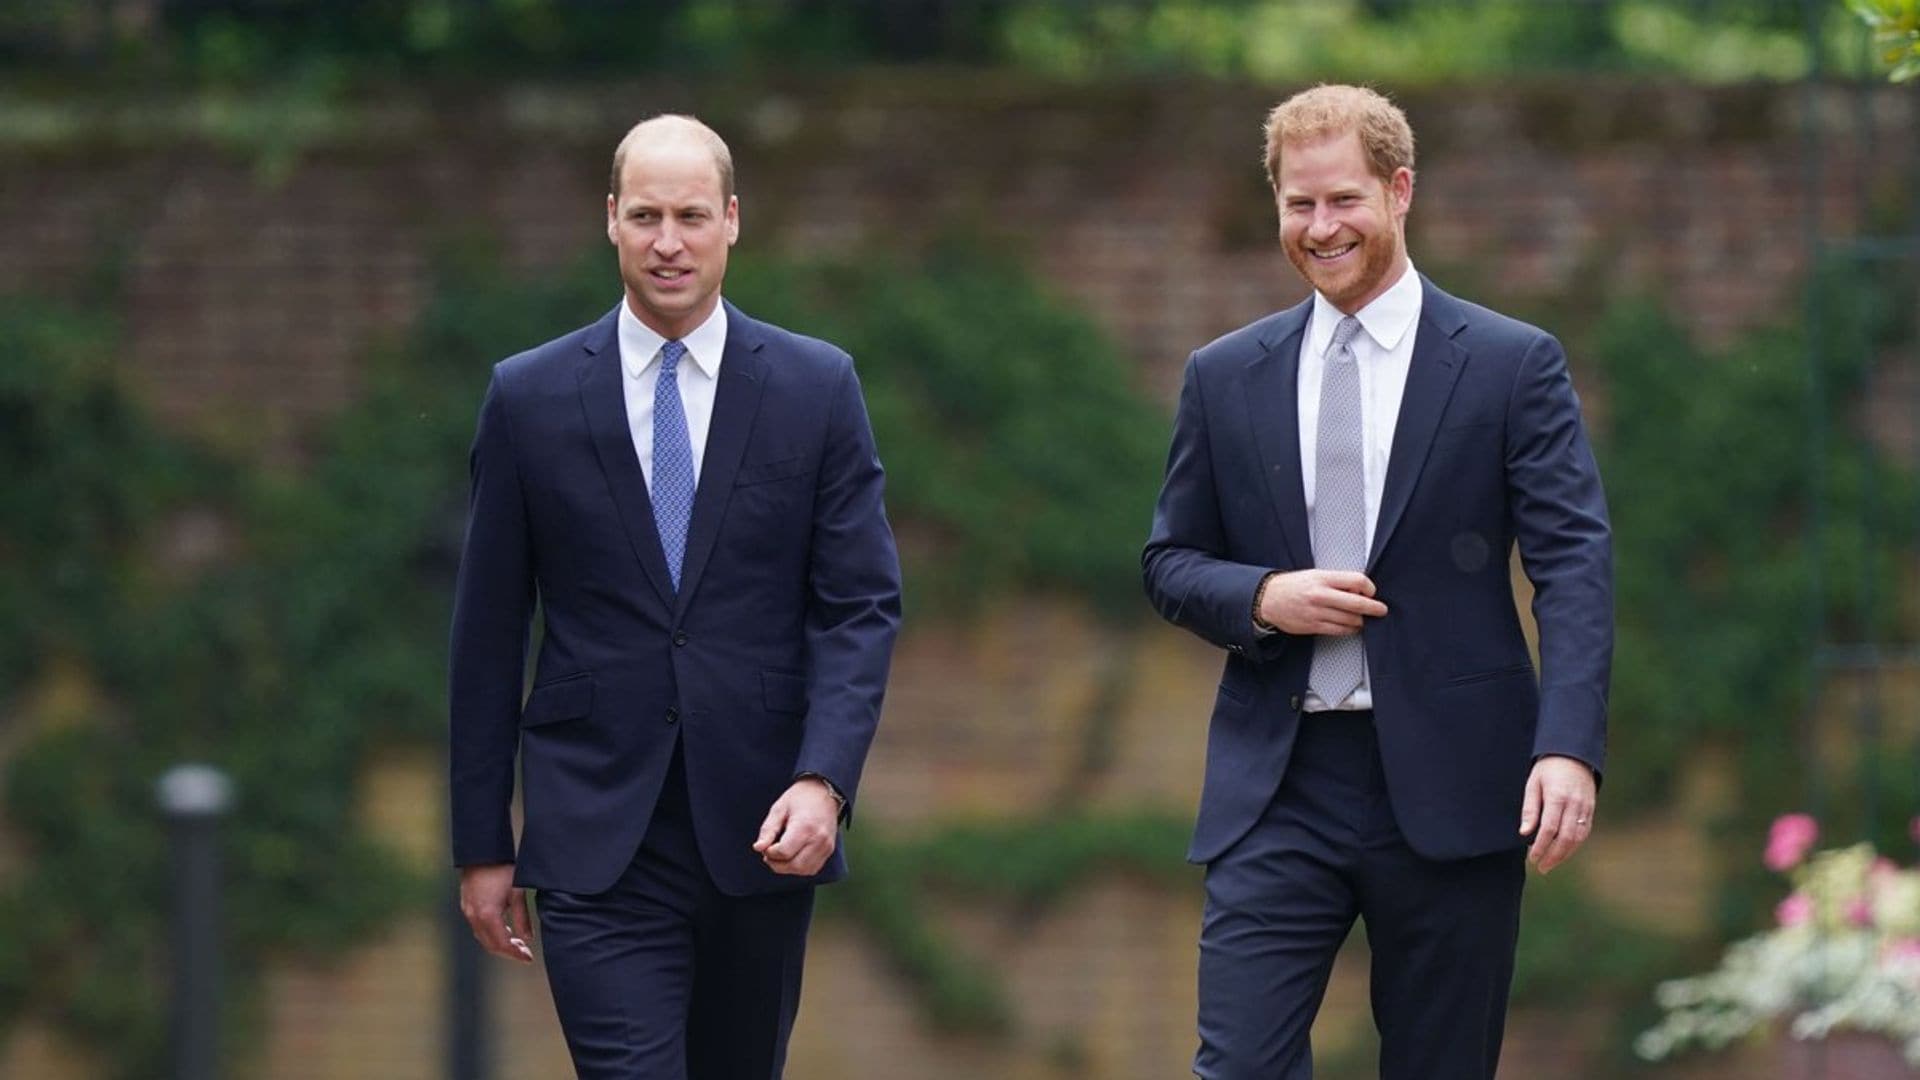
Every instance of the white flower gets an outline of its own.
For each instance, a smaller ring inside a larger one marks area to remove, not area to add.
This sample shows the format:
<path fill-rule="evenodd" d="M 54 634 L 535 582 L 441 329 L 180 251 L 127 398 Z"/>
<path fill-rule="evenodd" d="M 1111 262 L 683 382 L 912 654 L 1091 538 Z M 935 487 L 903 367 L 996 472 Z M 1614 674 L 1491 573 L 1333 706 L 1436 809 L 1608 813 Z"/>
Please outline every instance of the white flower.
<path fill-rule="evenodd" d="M 1659 984 L 1653 996 L 1666 1013 L 1660 1023 L 1635 1039 L 1634 1052 L 1646 1060 L 1660 1060 L 1689 1047 L 1715 1049 L 1782 1021 L 1795 1039 L 1821 1039 L 1840 1029 L 1876 1033 L 1892 1038 L 1910 1062 L 1920 1067 L 1920 869 L 1899 869 L 1863 844 L 1816 853 L 1792 866 L 1795 904 L 1782 906 L 1790 923 L 1730 944 L 1713 972 Z"/>
<path fill-rule="evenodd" d="M 1920 936 L 1920 872 L 1908 871 L 1886 875 L 1878 880 L 1871 899 L 1872 914 L 1875 925 L 1890 934 L 1900 936 Z"/>

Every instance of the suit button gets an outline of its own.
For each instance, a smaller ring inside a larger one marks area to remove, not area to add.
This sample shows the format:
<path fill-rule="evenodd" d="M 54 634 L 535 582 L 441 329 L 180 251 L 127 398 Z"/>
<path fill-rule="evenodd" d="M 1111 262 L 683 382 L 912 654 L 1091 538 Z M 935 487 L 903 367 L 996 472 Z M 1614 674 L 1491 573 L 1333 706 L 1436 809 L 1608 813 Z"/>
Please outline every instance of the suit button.
<path fill-rule="evenodd" d="M 1303 703 L 1302 695 L 1294 694 L 1289 699 L 1289 705 L 1290 709 L 1296 712 L 1301 710 Z"/>
<path fill-rule="evenodd" d="M 686 645 L 689 639 L 689 635 L 683 630 L 677 630 L 674 634 L 672 639 L 674 646 L 682 646 Z"/>
<path fill-rule="evenodd" d="M 676 723 L 680 716 L 679 710 L 675 707 L 669 707 L 666 711 L 665 718 L 665 722 L 670 725 Z"/>

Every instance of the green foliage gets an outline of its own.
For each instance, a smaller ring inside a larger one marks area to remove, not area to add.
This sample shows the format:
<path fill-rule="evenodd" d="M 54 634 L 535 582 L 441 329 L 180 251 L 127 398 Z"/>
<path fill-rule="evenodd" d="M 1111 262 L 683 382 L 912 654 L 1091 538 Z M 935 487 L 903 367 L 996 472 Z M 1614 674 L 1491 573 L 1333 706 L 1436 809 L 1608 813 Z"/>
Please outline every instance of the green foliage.
<path fill-rule="evenodd" d="M 1807 328 L 1760 330 L 1719 353 L 1700 349 L 1671 317 L 1648 303 L 1618 304 L 1604 316 L 1581 359 L 1595 367 L 1606 391 L 1607 428 L 1597 440 L 1614 520 L 1618 642 L 1613 691 L 1613 759 L 1634 764 L 1609 774 L 1607 794 L 1612 805 L 1642 805 L 1667 795 L 1676 770 L 1699 747 L 1714 743 L 1741 748 L 1754 790 L 1800 771 L 1794 734 L 1808 702 L 1811 646 L 1818 617 L 1842 640 L 1885 636 L 1897 614 L 1853 583 L 1898 580 L 1898 555 L 1912 540 L 1917 498 L 1912 480 L 1881 462 L 1852 419 L 1869 358 L 1897 345 L 1902 333 L 1897 286 L 1856 271 L 1827 270 L 1818 276 L 1823 403 L 1809 397 Z M 1828 581 L 1829 610 L 1812 612 L 1816 571 Z M 1814 432 L 1824 429 L 1829 468 L 1816 474 Z"/>
<path fill-rule="evenodd" d="M 901 873 L 950 895 L 989 897 L 1029 905 L 1053 903 L 1092 875 L 1120 872 L 1131 873 L 1160 884 L 1179 885 L 1191 882 L 1195 873 L 1182 859 L 1192 824 L 1184 816 L 1160 812 L 1101 814 L 1076 811 L 1043 819 L 949 824 L 910 845 L 898 846 L 891 852 Z"/>
<path fill-rule="evenodd" d="M 1478 76 L 1577 71 L 1653 71 L 1709 81 L 1794 78 L 1810 69 L 1802 0 L 1157 0 L 1092 0 L 1059 4 L 972 0 L 662 0 L 634 5 L 540 0 L 335 0 L 327 5 L 230 2 L 167 6 L 152 24 L 109 18 L 106 8 L 51 4 L 0 17 L 0 50 L 11 42 L 18 62 L 102 70 L 132 85 L 161 73 L 211 87 L 325 80 L 349 71 L 379 79 L 427 74 L 464 76 L 816 69 L 864 63 L 940 62 L 1078 76 L 1117 72 L 1176 72 L 1293 81 L 1332 77 L 1419 82 Z M 1912 12 L 1912 0 L 1848 0 L 1863 12 Z M 1856 61 L 1844 49 L 1825 59 L 1828 70 L 1851 70 Z"/>
<path fill-rule="evenodd" d="M 140 531 L 153 523 L 160 507 L 182 488 L 185 462 L 143 423 L 113 385 L 111 323 L 57 310 L 38 312 L 18 300 L 0 304 L 0 352 L 10 359 L 0 367 L 0 468 L 8 478 L 0 491 L 0 545 L 0 613 L 0 684 L 15 683 L 39 661 L 112 631 L 119 591 L 142 589 Z"/>
<path fill-rule="evenodd" d="M 1846 0 L 1847 6 L 1871 31 L 1882 62 L 1890 66 L 1890 78 L 1897 83 L 1920 77 L 1920 0 Z"/>
<path fill-rule="evenodd" d="M 0 307 L 0 348 L 10 358 L 0 376 L 0 506 L 0 700 L 13 698 L 31 676 L 84 663 L 127 634 L 163 586 L 143 560 L 143 546 L 164 507 L 191 488 L 192 462 L 147 426 L 114 383 L 111 322 L 11 300 Z M 18 830 L 60 855 L 0 886 L 0 1017 L 44 999 L 50 986 L 63 1019 L 92 1040 L 118 1041 L 132 1054 L 151 1053 L 159 1032 L 152 1014 L 141 1010 L 142 984 L 126 976 L 153 968 L 151 923 L 140 916 L 160 906 L 156 827 L 149 812 L 128 815 L 119 811 L 151 800 L 130 766 L 141 753 L 114 717 L 86 717 L 87 727 L 58 727 L 14 757 L 3 793 L 5 812 Z"/>
<path fill-rule="evenodd" d="M 1677 943 L 1668 937 L 1622 919 L 1595 898 L 1577 860 L 1549 877 L 1531 876 L 1526 889 L 1511 1000 L 1528 1008 L 1570 1007 L 1608 997 L 1633 997 L 1644 993 L 1644 987 L 1670 969 Z"/>
<path fill-rule="evenodd" d="M 290 475 L 222 459 L 154 428 L 118 384 L 110 360 L 121 351 L 110 319 L 37 301 L 0 304 L 0 436 L 0 666 L 0 699 L 23 736 L 5 764 L 4 819 L 31 858 L 0 892 L 0 1026 L 31 1009 L 101 1051 L 116 1078 L 155 1077 L 162 1067 L 166 845 L 151 784 L 169 764 L 195 757 L 230 771 L 240 798 L 225 835 L 235 1027 L 256 1005 L 244 988 L 265 957 L 293 950 L 326 957 L 439 888 L 404 871 L 356 819 L 360 767 L 388 745 L 437 743 L 444 715 L 442 685 L 449 588 L 464 510 L 466 449 L 487 362 L 603 313 L 619 290 L 603 252 L 572 274 L 532 286 L 469 263 L 453 270 L 404 345 L 370 364 L 363 398 L 318 437 L 310 467 Z M 912 554 L 916 595 L 1027 587 L 1060 589 L 1143 616 L 1133 550 L 1152 497 L 1161 427 L 1103 338 L 1006 262 L 948 249 L 919 263 L 873 258 L 856 265 L 740 264 L 737 294 L 748 307 L 860 348 L 883 453 L 894 469 L 893 510 L 904 532 L 939 536 Z M 892 953 L 936 986 L 935 1013 L 965 1027 L 989 1022 L 1005 1004 L 888 893 L 920 888 L 911 871 L 893 880 L 879 874 L 856 902 Z M 1103 841 L 1071 833 L 1069 867 L 1104 857 Z M 1034 863 L 1026 889 L 1037 894 L 1066 887 Z M 176 551 L 177 538 L 212 533 L 211 554 Z"/>
<path fill-rule="evenodd" d="M 644 4 L 579 3 L 574 0 L 328 0 L 326 4 L 227 2 L 164 5 L 153 20 L 110 18 L 108 9 L 66 4 L 23 5 L 0 16 L 0 49 L 12 45 L 12 61 L 101 66 L 122 77 L 168 73 L 215 85 L 243 84 L 296 72 L 349 68 L 381 78 L 422 74 L 495 77 L 503 72 L 630 75 L 637 71 L 820 67 L 857 59 L 887 62 L 937 58 L 963 60 L 985 56 L 1000 5 L 973 0 L 935 0 L 904 10 L 893 0 L 652 0 Z"/>
<path fill-rule="evenodd" d="M 1118 351 L 1089 320 L 1041 290 L 1012 261 L 950 243 L 911 263 L 882 254 L 817 265 L 743 260 L 730 275 L 729 290 L 752 312 L 834 341 L 853 352 L 862 376 L 877 438 L 889 470 L 888 508 L 906 524 L 908 573 L 914 594 L 948 604 L 1034 587 L 1065 589 L 1098 606 L 1138 614 L 1138 538 L 1144 534 L 1165 447 L 1161 412 L 1144 401 Z"/>
<path fill-rule="evenodd" d="M 0 311 L 0 342 L 14 359 L 0 380 L 0 467 L 12 478 L 0 498 L 1 698 L 26 737 L 5 765 L 5 818 L 33 859 L 0 887 L 0 911 L 20 914 L 0 927 L 0 1022 L 28 1008 L 61 1023 L 105 1057 L 115 1077 L 158 1076 L 162 1065 L 166 845 L 154 805 L 153 781 L 167 765 L 187 757 L 213 761 L 233 774 L 243 807 L 228 830 L 229 930 L 241 980 L 270 949 L 331 949 L 385 916 L 406 885 L 394 862 L 353 825 L 353 775 L 393 700 L 378 693 L 380 672 L 393 658 L 368 656 L 386 614 L 368 605 L 360 583 L 391 571 L 390 553 L 361 551 L 357 565 L 326 565 L 316 544 L 339 541 L 305 520 L 282 519 L 249 477 L 153 429 L 116 382 L 111 321 L 46 304 L 11 303 Z M 253 543 L 215 569 L 157 557 L 177 532 L 218 513 Z M 301 504 L 322 517 L 350 494 L 315 483 Z M 341 598 L 331 609 L 310 602 L 315 593 Z M 437 667 L 436 645 L 414 652 Z M 362 610 L 341 618 L 349 599 Z"/>
<path fill-rule="evenodd" d="M 1546 4 L 1516 0 L 1168 0 L 1149 4 L 1029 5 L 1010 11 L 1004 30 L 1007 54 L 1022 66 L 1078 77 L 1121 70 L 1170 70 L 1288 82 L 1328 79 L 1387 80 L 1395 85 L 1524 73 L 1549 74 L 1573 71 L 1659 71 L 1708 82 L 1799 78 L 1810 66 L 1798 4 L 1771 2 L 1700 3 L 1645 0 Z"/>
<path fill-rule="evenodd" d="M 1184 815 L 1156 811 L 1111 815 L 1076 812 L 1060 816 L 939 826 L 916 838 L 893 839 L 865 825 L 848 834 L 849 857 L 858 869 L 847 881 L 823 893 L 823 912 L 855 918 L 916 994 L 934 1025 L 948 1031 L 1005 1034 L 1018 1022 L 1001 983 L 987 967 L 963 956 L 939 934 L 927 909 L 932 896 L 1009 904 L 1032 914 L 1061 901 L 1071 890 L 1098 875 L 1127 875 L 1168 887 L 1190 886 L 1198 874 L 1181 858 L 1190 825 Z"/>
<path fill-rule="evenodd" d="M 914 861 L 912 850 L 873 836 L 870 826 L 848 834 L 849 858 L 859 863 L 860 871 L 822 896 L 824 914 L 842 913 L 858 921 L 898 974 L 916 994 L 927 1017 L 939 1030 L 1003 1033 L 1013 1026 L 1013 1008 L 1000 983 L 989 970 L 963 956 L 938 932 L 926 912 L 920 884 L 911 877 L 908 869 Z"/>

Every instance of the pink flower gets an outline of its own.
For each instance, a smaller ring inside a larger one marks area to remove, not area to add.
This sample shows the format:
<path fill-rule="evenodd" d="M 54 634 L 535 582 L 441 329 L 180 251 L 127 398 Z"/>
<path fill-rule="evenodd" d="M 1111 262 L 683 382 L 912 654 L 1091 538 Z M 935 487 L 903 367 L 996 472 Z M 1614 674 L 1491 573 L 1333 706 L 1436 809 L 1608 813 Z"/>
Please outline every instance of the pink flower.
<path fill-rule="evenodd" d="M 1911 963 L 1920 964 L 1920 936 L 1894 940 L 1886 946 L 1882 956 L 1888 961 L 1896 963 Z"/>
<path fill-rule="evenodd" d="M 1810 921 L 1814 912 L 1813 900 L 1804 893 L 1796 891 L 1779 903 L 1774 911 L 1778 923 L 1783 927 L 1793 927 L 1803 925 Z"/>
<path fill-rule="evenodd" d="M 1783 872 L 1799 864 L 1817 839 L 1819 826 L 1809 814 L 1797 813 L 1779 816 L 1772 824 L 1764 857 L 1765 866 L 1776 872 Z"/>
<path fill-rule="evenodd" d="M 1869 927 L 1873 925 L 1873 913 L 1871 905 L 1868 900 L 1863 897 L 1858 897 L 1848 902 L 1846 910 L 1846 917 L 1849 923 L 1857 927 Z"/>

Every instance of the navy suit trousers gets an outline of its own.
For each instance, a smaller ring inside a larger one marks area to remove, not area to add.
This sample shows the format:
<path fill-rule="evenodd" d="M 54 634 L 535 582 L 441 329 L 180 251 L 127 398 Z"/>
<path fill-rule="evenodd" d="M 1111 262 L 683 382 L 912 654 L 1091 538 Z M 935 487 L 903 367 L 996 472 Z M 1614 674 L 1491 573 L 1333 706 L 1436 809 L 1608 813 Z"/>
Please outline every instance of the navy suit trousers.
<path fill-rule="evenodd" d="M 578 1076 L 584 1080 L 779 1080 L 799 1000 L 805 941 L 813 904 L 813 888 L 735 898 L 719 892 L 705 866 L 694 835 L 683 757 L 676 745 L 665 784 L 639 850 L 612 889 L 591 896 L 545 889 L 536 901 L 551 992 Z"/>
<path fill-rule="evenodd" d="M 1364 921 L 1372 955 L 1371 1004 L 1381 1038 L 1381 1076 L 1386 1080 L 1491 1080 L 1495 1075 L 1513 967 L 1524 873 L 1524 849 L 1455 861 L 1426 860 L 1408 848 L 1390 804 L 1371 712 L 1305 714 L 1280 788 L 1253 829 L 1208 866 L 1199 976 L 1199 1047 L 1193 1072 L 1209 1080 L 1304 1080 L 1312 1076 L 1311 1025 L 1323 998 L 1336 954 L 1357 918 Z"/>

